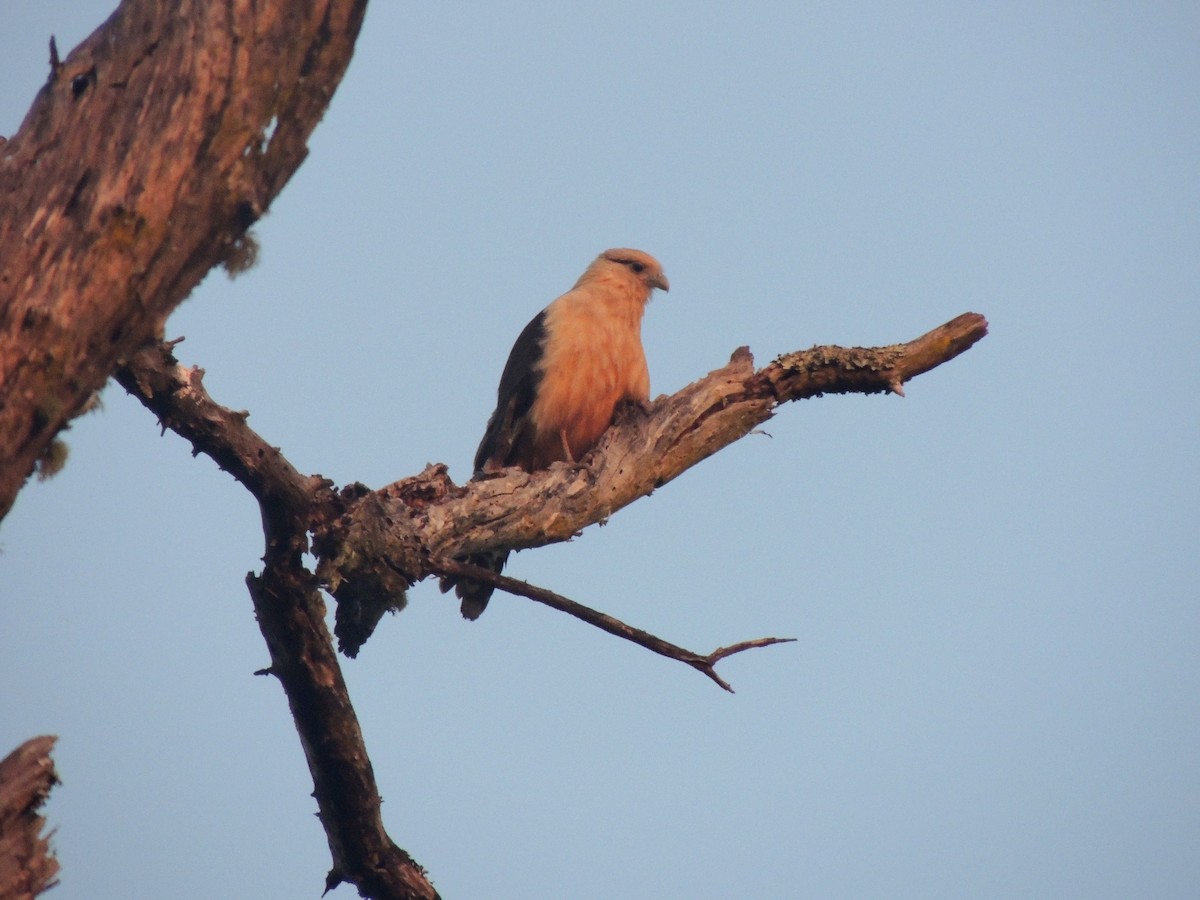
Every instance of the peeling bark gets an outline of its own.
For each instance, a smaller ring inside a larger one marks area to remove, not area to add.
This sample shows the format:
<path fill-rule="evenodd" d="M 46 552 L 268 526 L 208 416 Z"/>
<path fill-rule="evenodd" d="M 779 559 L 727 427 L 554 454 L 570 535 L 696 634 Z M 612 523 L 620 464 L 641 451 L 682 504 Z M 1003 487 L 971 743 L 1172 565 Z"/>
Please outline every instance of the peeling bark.
<path fill-rule="evenodd" d="M 407 587 L 431 575 L 444 574 L 453 557 L 493 548 L 523 549 L 564 541 L 655 490 L 768 420 L 782 403 L 833 393 L 903 393 L 903 383 L 961 354 L 988 333 L 984 316 L 968 312 L 908 343 L 876 348 L 817 347 L 784 355 L 758 371 L 747 348 L 736 351 L 729 363 L 671 396 L 657 398 L 646 411 L 625 407 L 596 448 L 577 464 L 557 463 L 547 470 L 528 473 L 513 468 L 496 477 L 456 486 L 444 465 L 431 465 L 423 472 L 374 491 L 355 483 L 336 494 L 328 481 L 301 475 L 288 465 L 262 465 L 279 454 L 248 427 L 244 415 L 224 410 L 204 392 L 197 369 L 180 366 L 166 344 L 140 352 L 117 377 L 169 426 L 240 479 L 262 501 L 288 496 L 294 533 L 316 535 L 312 549 L 318 559 L 317 580 L 338 599 L 339 636 L 348 655 L 354 656 L 386 611 L 403 609 Z"/>
<path fill-rule="evenodd" d="M 18 132 L 0 145 L 0 520 L 9 512 L 19 490 L 41 460 L 51 458 L 54 438 L 125 361 L 160 337 L 167 317 L 214 265 L 243 269 L 254 248 L 248 233 L 307 155 L 307 141 L 346 70 L 365 11 L 366 0 L 229 0 L 225 2 L 125 0 L 110 18 L 63 60 L 52 47 L 51 71 Z M 330 643 L 317 613 L 322 604 L 297 556 L 307 537 L 293 526 L 320 516 L 309 504 L 326 483 L 298 475 L 275 449 L 260 443 L 216 454 L 261 501 L 269 566 L 250 586 L 277 673 L 284 685 L 309 763 L 334 863 L 326 886 L 352 880 L 366 897 L 436 898 L 424 872 L 383 831 L 374 781 L 335 657 L 297 660 L 310 644 Z M 222 437 L 235 433 L 239 413 L 212 425 Z M 186 399 L 186 391 L 172 393 L 171 404 Z M 154 386 L 131 386 L 145 397 Z M 319 729 L 337 726 L 328 741 Z M 313 681 L 319 667 L 326 681 Z"/>
<path fill-rule="evenodd" d="M 969 313 L 907 344 L 875 349 L 822 347 L 787 355 L 757 372 L 747 350 L 737 351 L 730 363 L 645 411 L 627 410 L 585 460 L 532 474 L 516 472 L 458 487 L 440 465 L 375 492 L 356 484 L 339 491 L 319 476 L 302 474 L 246 424 L 247 415 L 217 405 L 203 388 L 201 369 L 180 367 L 160 337 L 167 316 L 215 264 L 242 267 L 253 246 L 248 232 L 305 157 L 307 140 L 347 67 L 365 9 L 365 0 L 228 0 L 224 2 L 125 0 L 109 20 L 63 60 L 52 47 L 51 73 L 19 131 L 0 150 L 0 520 L 56 436 L 112 374 L 161 419 L 239 480 L 260 502 L 266 547 L 263 572 L 247 580 L 274 674 L 285 690 L 309 767 L 332 858 L 326 888 L 350 881 L 368 898 L 437 898 L 424 870 L 385 833 L 380 815 L 379 792 L 323 613 L 322 587 L 332 590 L 355 651 L 386 610 L 402 608 L 409 584 L 446 570 L 457 555 L 493 547 L 524 548 L 562 541 L 668 482 L 768 419 L 782 402 L 826 393 L 902 391 L 903 382 L 961 353 L 987 332 L 983 317 Z M 703 656 L 641 632 L 644 646 L 693 666 L 726 687 L 713 668 L 724 656 L 779 640 L 741 641 Z M 615 634 L 638 631 L 590 610 L 583 618 Z M 320 566 L 314 576 L 302 564 L 311 533 Z M 542 590 L 540 600 L 571 612 L 572 602 Z M 507 588 L 535 597 L 539 589 Z"/>
<path fill-rule="evenodd" d="M 0 150 L 0 520 L 54 437 L 101 387 L 119 362 L 162 331 L 164 320 L 214 265 L 245 255 L 248 228 L 260 217 L 307 154 L 307 141 L 348 65 L 365 8 L 365 0 L 265 0 L 260 3 L 126 0 L 100 28 L 52 69 L 19 130 Z"/>
<path fill-rule="evenodd" d="M 41 835 L 46 820 L 37 813 L 53 787 L 59 783 L 50 753 L 57 738 L 45 736 L 28 740 L 0 762 L 0 900 L 31 900 L 56 884 L 59 865 L 50 849 L 48 837 Z"/>
<path fill-rule="evenodd" d="M 530 473 L 512 469 L 499 477 L 455 486 L 442 466 L 431 466 L 421 474 L 359 497 L 343 492 L 349 508 L 332 526 L 318 530 L 317 551 L 323 563 L 317 572 L 337 596 L 362 577 L 376 584 L 385 580 L 380 568 L 389 567 L 415 582 L 431 574 L 430 557 L 451 557 L 499 547 L 522 549 L 566 540 L 589 525 L 601 522 L 631 502 L 649 494 L 725 446 L 746 435 L 774 415 L 780 404 L 830 393 L 902 393 L 902 383 L 962 353 L 987 333 L 986 319 L 969 312 L 908 343 L 878 348 L 819 347 L 787 354 L 757 372 L 747 348 L 737 350 L 728 364 L 670 396 L 656 399 L 645 414 L 627 407 L 594 450 L 578 464 L 557 463 L 548 470 Z"/>
<path fill-rule="evenodd" d="M 202 385 L 203 370 L 179 366 L 168 343 L 140 350 L 116 375 L 118 382 L 158 416 L 160 422 L 191 441 L 196 452 L 205 452 L 241 483 L 259 500 L 266 546 L 263 573 L 246 576 L 259 627 L 270 653 L 271 665 L 255 674 L 276 676 L 283 687 L 314 783 L 314 795 L 333 859 L 325 890 L 349 881 L 366 897 L 434 900 L 438 896 L 423 868 L 392 840 L 383 826 L 380 795 L 361 730 L 325 622 L 325 607 L 315 579 L 302 563 L 309 530 L 339 515 L 345 507 L 329 481 L 318 476 L 304 476 L 248 426 L 246 413 L 233 411 L 214 403 Z"/>

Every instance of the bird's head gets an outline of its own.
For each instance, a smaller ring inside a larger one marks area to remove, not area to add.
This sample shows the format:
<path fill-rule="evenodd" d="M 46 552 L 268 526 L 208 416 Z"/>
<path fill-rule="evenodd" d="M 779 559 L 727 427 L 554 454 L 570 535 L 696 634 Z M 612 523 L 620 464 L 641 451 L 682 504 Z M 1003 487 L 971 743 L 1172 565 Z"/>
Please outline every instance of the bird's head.
<path fill-rule="evenodd" d="M 669 281 L 663 272 L 661 264 L 652 256 L 640 250 L 623 248 L 605 250 L 592 266 L 602 265 L 606 267 L 612 265 L 624 267 L 639 281 L 644 285 L 648 295 L 655 287 L 669 292 Z"/>

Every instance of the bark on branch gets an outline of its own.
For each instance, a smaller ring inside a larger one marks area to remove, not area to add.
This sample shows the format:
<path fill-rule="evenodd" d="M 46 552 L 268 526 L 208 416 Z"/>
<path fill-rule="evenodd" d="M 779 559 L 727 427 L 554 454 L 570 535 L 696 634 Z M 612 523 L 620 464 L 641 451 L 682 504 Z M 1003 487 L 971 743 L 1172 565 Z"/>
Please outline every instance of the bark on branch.
<path fill-rule="evenodd" d="M 329 526 L 317 530 L 316 551 L 321 561 L 318 574 L 338 599 L 357 606 L 365 598 L 397 608 L 403 605 L 402 580 L 413 584 L 434 572 L 430 561 L 498 547 L 520 549 L 564 541 L 666 483 L 715 452 L 747 434 L 771 417 L 781 403 L 831 393 L 901 393 L 904 382 L 962 353 L 987 333 L 987 322 L 980 314 L 967 313 L 908 343 L 877 348 L 819 347 L 787 354 L 757 372 L 747 348 L 737 350 L 728 364 L 671 396 L 657 398 L 646 412 L 626 408 L 595 449 L 578 464 L 555 463 L 549 470 L 531 473 L 511 469 L 499 477 L 455 486 L 443 466 L 430 466 L 422 473 L 373 492 L 359 486 L 342 491 L 348 509 Z M 366 623 L 379 618 L 382 609 L 358 614 Z"/>
<path fill-rule="evenodd" d="M 669 397 L 660 397 L 646 410 L 624 409 L 598 446 L 578 464 L 558 464 L 540 473 L 509 471 L 499 477 L 457 486 L 442 464 L 376 491 L 355 483 L 336 493 L 327 479 L 302 475 L 247 425 L 247 416 L 216 404 L 202 386 L 202 370 L 180 366 L 167 343 L 145 348 L 117 372 L 118 380 L 170 427 L 217 461 L 260 500 L 267 540 L 264 573 L 247 579 L 272 662 L 267 670 L 283 682 L 310 766 L 334 862 L 327 884 L 353 881 L 365 895 L 375 897 L 436 896 L 419 866 L 392 842 L 381 825 L 377 786 L 325 623 L 318 584 L 338 598 L 339 625 L 348 623 L 352 656 L 386 611 L 403 608 L 408 586 L 428 576 L 455 571 L 454 556 L 491 547 L 532 547 L 566 539 L 659 487 L 767 420 L 781 403 L 827 393 L 901 392 L 905 381 L 959 355 L 987 333 L 985 318 L 969 312 L 906 344 L 877 348 L 819 347 L 787 354 L 758 371 L 745 347 L 736 352 L 728 364 Z M 714 665 L 728 655 L 779 641 L 776 637 L 739 642 L 704 655 L 684 649 L 561 596 L 500 576 L 491 576 L 501 588 L 559 608 L 612 633 L 692 666 L 728 689 Z M 314 578 L 301 563 L 310 532 L 319 567 Z"/>
<path fill-rule="evenodd" d="M 111 17 L 63 60 L 52 46 L 50 75 L 16 135 L 0 143 L 0 520 L 39 460 L 49 458 L 53 440 L 122 362 L 161 335 L 166 318 L 213 266 L 224 263 L 231 272 L 249 263 L 254 243 L 247 233 L 307 155 L 307 141 L 346 70 L 365 11 L 366 0 L 259 0 L 255 3 L 125 0 Z M 216 449 L 236 433 L 239 415 L 224 409 L 204 444 L 260 501 L 267 540 L 266 569 L 250 586 L 276 673 L 286 689 L 313 777 L 334 863 L 328 883 L 350 880 L 371 897 L 436 897 L 419 867 L 383 831 L 373 777 L 323 621 L 321 596 L 299 562 L 308 523 L 320 518 L 332 493 L 321 479 L 300 477 L 275 450 L 258 441 Z M 188 393 L 167 388 L 171 402 L 185 409 Z M 154 385 L 130 384 L 143 398 L 157 395 Z"/>
<path fill-rule="evenodd" d="M 385 609 L 402 606 L 406 588 L 465 552 L 497 546 L 522 548 L 563 540 L 650 492 L 760 424 L 784 401 L 831 392 L 896 391 L 908 379 L 959 354 L 987 331 L 982 317 L 968 314 L 909 344 L 870 350 L 825 347 L 788 355 L 757 372 L 743 350 L 727 365 L 642 414 L 629 412 L 581 464 L 456 486 L 440 466 L 375 492 L 356 484 L 336 493 L 325 479 L 301 474 L 246 424 L 246 416 L 218 406 L 203 390 L 200 370 L 178 367 L 167 346 L 152 347 L 168 315 L 215 264 L 241 265 L 252 248 L 246 233 L 304 159 L 307 141 L 345 70 L 365 11 L 365 0 L 258 0 L 254 3 L 126 0 L 107 22 L 63 60 L 53 49 L 50 76 L 17 134 L 0 149 L 0 519 L 56 435 L 113 373 L 169 426 L 232 473 L 260 501 L 266 539 L 265 568 L 247 579 L 275 674 L 284 686 L 308 762 L 333 861 L 327 886 L 352 881 L 365 897 L 437 897 L 423 871 L 383 830 L 376 784 L 324 618 L 320 586 L 331 588 L 363 641 Z M 701 656 L 648 635 L 643 645 L 683 660 L 721 683 L 712 668 L 723 657 L 763 642 L 743 642 Z M 315 578 L 301 562 L 311 532 L 320 564 Z"/>
<path fill-rule="evenodd" d="M 48 837 L 41 835 L 45 820 L 38 812 L 53 787 L 59 783 L 50 754 L 56 739 L 48 736 L 29 739 L 0 762 L 0 900 L 30 900 L 56 884 L 59 864 L 51 852 Z"/>
<path fill-rule="evenodd" d="M 57 59 L 18 132 L 0 146 L 0 520 L 55 436 L 104 384 L 118 363 L 161 332 L 166 318 L 215 264 L 238 264 L 250 250 L 246 231 L 264 212 L 307 154 L 307 141 L 348 65 L 365 9 L 365 0 L 261 0 L 255 3 L 216 3 L 205 0 L 125 0 L 110 18 L 62 61 Z"/>
<path fill-rule="evenodd" d="M 257 674 L 277 676 L 284 689 L 314 783 L 314 792 L 333 862 L 325 883 L 327 891 L 346 881 L 354 884 L 364 897 L 432 900 L 438 896 L 422 867 L 392 840 L 383 825 L 379 792 L 360 727 L 325 622 L 325 606 L 315 580 L 302 563 L 302 555 L 308 548 L 307 532 L 343 508 L 329 481 L 318 476 L 303 476 L 246 424 L 248 415 L 216 404 L 202 385 L 202 369 L 181 367 L 173 356 L 173 344 L 160 344 L 142 349 L 115 374 L 118 382 L 158 416 L 161 424 L 191 441 L 196 453 L 205 452 L 246 487 L 260 502 L 266 545 L 263 573 L 247 575 L 247 585 L 272 663 Z"/>
<path fill-rule="evenodd" d="M 902 383 L 960 354 L 986 334 L 986 320 L 969 312 L 906 344 L 875 348 L 819 347 L 787 354 L 757 372 L 747 349 L 739 349 L 728 364 L 669 397 L 659 397 L 647 411 L 625 409 L 594 451 L 578 464 L 560 464 L 532 474 L 513 469 L 498 477 L 457 486 L 442 465 L 430 465 L 424 472 L 375 491 L 356 483 L 335 494 L 326 480 L 302 476 L 289 466 L 263 468 L 263 462 L 279 455 L 247 426 L 244 415 L 223 410 L 202 391 L 198 370 L 180 367 L 166 347 L 144 350 L 117 377 L 172 427 L 238 477 L 262 501 L 287 494 L 315 539 L 319 581 L 339 600 L 339 626 L 352 656 L 384 613 L 404 607 L 407 587 L 431 575 L 445 572 L 448 559 L 490 547 L 528 548 L 565 540 L 668 482 L 709 455 L 757 428 L 784 402 L 831 393 L 902 392 Z M 519 583 L 497 582 L 508 591 Z"/>

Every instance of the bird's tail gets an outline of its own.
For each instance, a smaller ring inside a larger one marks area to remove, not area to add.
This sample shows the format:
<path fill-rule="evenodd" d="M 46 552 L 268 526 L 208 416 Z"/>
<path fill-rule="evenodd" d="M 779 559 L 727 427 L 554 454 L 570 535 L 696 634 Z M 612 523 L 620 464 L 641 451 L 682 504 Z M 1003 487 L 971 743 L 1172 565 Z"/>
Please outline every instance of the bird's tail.
<path fill-rule="evenodd" d="M 461 612 L 463 617 L 469 620 L 476 620 L 483 613 L 494 590 L 494 585 L 475 581 L 459 576 L 448 575 L 441 578 L 439 584 L 440 590 L 444 593 L 453 588 L 461 601 Z M 493 550 L 457 557 L 456 561 L 477 565 L 499 574 L 504 570 L 510 551 L 506 550 Z"/>

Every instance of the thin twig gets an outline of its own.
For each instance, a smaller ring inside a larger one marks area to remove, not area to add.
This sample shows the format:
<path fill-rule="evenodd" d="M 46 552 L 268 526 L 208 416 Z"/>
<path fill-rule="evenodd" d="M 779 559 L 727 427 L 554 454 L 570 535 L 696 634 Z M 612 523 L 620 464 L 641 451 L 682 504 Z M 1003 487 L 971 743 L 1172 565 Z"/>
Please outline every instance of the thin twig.
<path fill-rule="evenodd" d="M 666 657 L 686 663 L 706 675 L 727 691 L 734 692 L 730 684 L 716 673 L 715 666 L 720 660 L 742 651 L 797 640 L 793 638 L 768 637 L 745 641 L 717 649 L 707 655 L 686 649 L 559 594 L 495 572 L 483 567 L 446 558 L 431 558 L 428 562 L 429 569 L 437 574 L 456 575 L 491 584 L 509 593 L 525 597 L 571 615 L 608 633 L 625 639 Z"/>

